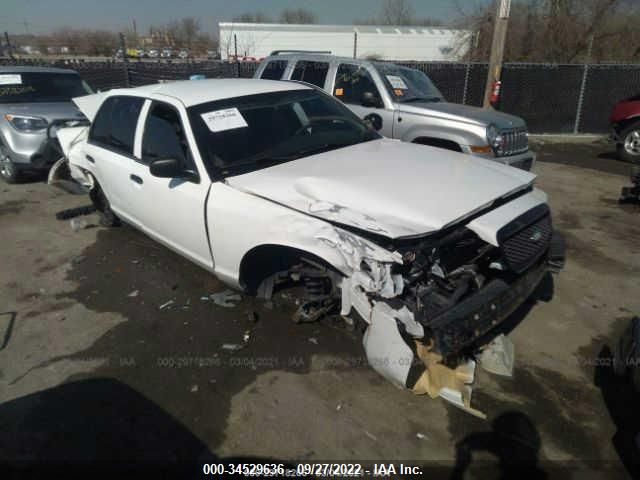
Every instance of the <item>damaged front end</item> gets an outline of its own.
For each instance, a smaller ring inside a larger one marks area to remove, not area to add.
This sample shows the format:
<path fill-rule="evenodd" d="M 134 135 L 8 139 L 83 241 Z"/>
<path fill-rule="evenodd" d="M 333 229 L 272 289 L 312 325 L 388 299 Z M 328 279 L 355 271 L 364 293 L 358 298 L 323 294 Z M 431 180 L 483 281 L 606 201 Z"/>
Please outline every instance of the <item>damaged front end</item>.
<path fill-rule="evenodd" d="M 482 413 L 472 408 L 470 404 L 476 361 L 491 363 L 486 370 L 509 375 L 513 365 L 513 347 L 504 336 L 494 340 L 500 333 L 498 327 L 514 310 L 529 298 L 547 272 L 561 270 L 564 260 L 564 246 L 561 236 L 553 231 L 548 206 L 542 204 L 512 221 L 497 232 L 497 246 L 483 240 L 469 228 L 462 226 L 422 239 L 401 240 L 387 246 L 400 258 L 393 262 L 382 262 L 363 257 L 359 269 L 341 283 L 342 312 L 345 316 L 354 308 L 368 324 L 363 341 L 366 355 L 373 368 L 397 386 L 410 389 L 415 393 L 442 397 L 472 414 L 482 417 Z"/>

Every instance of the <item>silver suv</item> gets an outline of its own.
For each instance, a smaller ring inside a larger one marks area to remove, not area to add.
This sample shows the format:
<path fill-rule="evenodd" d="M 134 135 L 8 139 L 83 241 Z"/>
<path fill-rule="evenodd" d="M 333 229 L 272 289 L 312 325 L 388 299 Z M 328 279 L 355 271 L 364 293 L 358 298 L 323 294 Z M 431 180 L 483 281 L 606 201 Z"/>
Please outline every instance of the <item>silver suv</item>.
<path fill-rule="evenodd" d="M 23 172 L 45 172 L 58 158 L 50 152 L 48 139 L 56 134 L 51 128 L 66 122 L 82 121 L 84 117 L 71 101 L 71 98 L 94 93 L 75 71 L 55 68 L 35 67 L 0 67 L 0 176 L 9 183 L 15 183 Z"/>
<path fill-rule="evenodd" d="M 418 70 L 387 63 L 312 53 L 291 53 L 279 54 L 275 52 L 262 62 L 255 74 L 254 78 L 303 81 L 323 89 L 342 101 L 353 111 L 386 137 L 463 152 L 530 171 L 535 160 L 535 154 L 529 150 L 526 122 L 519 117 L 492 110 L 446 102 L 443 96 L 427 75 Z"/>

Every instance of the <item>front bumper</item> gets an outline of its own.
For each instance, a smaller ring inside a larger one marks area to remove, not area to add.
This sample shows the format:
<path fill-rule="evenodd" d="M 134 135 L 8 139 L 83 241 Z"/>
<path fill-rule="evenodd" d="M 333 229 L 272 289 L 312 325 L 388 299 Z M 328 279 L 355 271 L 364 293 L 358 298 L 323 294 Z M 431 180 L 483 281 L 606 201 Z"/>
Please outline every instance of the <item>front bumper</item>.
<path fill-rule="evenodd" d="M 522 169 L 530 172 L 535 164 L 536 154 L 529 150 L 520 154 L 503 157 L 496 157 L 492 159 L 503 164 Z"/>
<path fill-rule="evenodd" d="M 558 271 L 564 264 L 565 248 L 562 236 L 558 233 L 554 232 L 547 255 L 524 274 L 512 282 L 508 282 L 501 279 L 492 280 L 480 290 L 433 319 L 430 323 L 436 351 L 444 356 L 458 353 L 467 348 L 472 347 L 477 340 L 486 339 L 486 335 L 502 322 L 530 296 L 548 271 Z"/>

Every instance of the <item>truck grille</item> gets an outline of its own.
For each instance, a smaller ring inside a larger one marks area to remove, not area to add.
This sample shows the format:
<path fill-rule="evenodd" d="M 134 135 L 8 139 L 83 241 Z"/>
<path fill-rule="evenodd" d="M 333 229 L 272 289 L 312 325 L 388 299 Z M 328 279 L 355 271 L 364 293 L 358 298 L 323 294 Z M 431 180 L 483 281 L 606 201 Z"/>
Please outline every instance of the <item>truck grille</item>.
<path fill-rule="evenodd" d="M 506 156 L 513 155 L 525 152 L 528 150 L 528 143 L 527 128 L 525 127 L 503 130 L 499 133 L 504 139 L 504 144 L 502 156 Z"/>
<path fill-rule="evenodd" d="M 547 251 L 552 235 L 552 231 L 551 216 L 547 214 L 535 222 L 524 228 L 502 242 L 501 246 L 506 262 L 512 271 L 519 273 L 523 272 L 539 259 L 541 255 Z"/>

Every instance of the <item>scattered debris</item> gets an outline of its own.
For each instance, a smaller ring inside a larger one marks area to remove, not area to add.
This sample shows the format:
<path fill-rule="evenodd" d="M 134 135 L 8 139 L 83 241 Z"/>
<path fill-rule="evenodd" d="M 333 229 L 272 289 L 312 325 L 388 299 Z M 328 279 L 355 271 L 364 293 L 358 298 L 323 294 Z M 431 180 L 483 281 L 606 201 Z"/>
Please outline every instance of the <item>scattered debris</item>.
<path fill-rule="evenodd" d="M 225 291 L 212 294 L 209 297 L 213 302 L 220 306 L 227 308 L 232 308 L 236 306 L 234 302 L 238 302 L 242 299 L 241 295 L 237 293 L 230 290 L 225 290 Z"/>
<path fill-rule="evenodd" d="M 248 343 L 251 337 L 251 332 L 250 330 L 246 330 L 243 336 L 243 341 L 245 344 Z"/>
<path fill-rule="evenodd" d="M 223 350 L 232 351 L 237 351 L 242 349 L 247 345 L 235 344 L 223 344 L 222 347 Z"/>
<path fill-rule="evenodd" d="M 420 440 L 428 439 L 428 438 L 425 434 L 418 432 L 417 434 L 416 432 L 416 437 Z"/>
<path fill-rule="evenodd" d="M 175 304 L 174 300 L 170 300 L 160 306 L 159 309 L 160 310 L 162 310 L 170 307 L 174 305 Z"/>
<path fill-rule="evenodd" d="M 491 373 L 502 376 L 513 377 L 514 361 L 514 344 L 504 334 L 500 334 L 487 345 L 477 359 L 483 369 Z"/>
<path fill-rule="evenodd" d="M 73 231 L 76 232 L 88 228 L 89 224 L 85 219 L 79 218 L 72 218 L 70 221 L 70 225 Z"/>
<path fill-rule="evenodd" d="M 209 301 L 209 297 L 207 296 L 202 296 L 204 297 L 200 297 L 200 300 L 204 302 L 205 302 Z"/>
<path fill-rule="evenodd" d="M 338 411 L 339 412 L 342 408 L 342 404 L 340 403 L 338 403 L 336 407 L 336 411 Z"/>
<path fill-rule="evenodd" d="M 314 337 L 310 337 L 308 340 L 309 342 L 313 344 L 318 345 L 318 339 Z"/>
<path fill-rule="evenodd" d="M 375 441 L 377 441 L 377 437 L 372 434 L 369 432 L 365 430 L 364 432 L 366 436 L 367 436 L 371 439 Z"/>
<path fill-rule="evenodd" d="M 139 290 L 135 290 L 128 294 L 128 297 L 133 298 L 137 297 L 139 294 Z"/>
<path fill-rule="evenodd" d="M 193 385 L 190 389 L 191 393 L 195 393 L 198 392 L 199 388 L 198 385 Z"/>
<path fill-rule="evenodd" d="M 72 264 L 76 265 L 81 263 L 85 261 L 87 257 L 83 255 L 78 255 L 80 256 L 77 256 L 72 259 Z"/>
<path fill-rule="evenodd" d="M 131 263 L 134 264 L 139 264 L 140 262 L 140 260 L 132 260 Z"/>
<path fill-rule="evenodd" d="M 60 212 L 56 213 L 56 220 L 69 220 L 79 216 L 91 214 L 96 212 L 96 207 L 92 205 L 88 205 L 64 210 Z"/>

